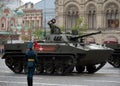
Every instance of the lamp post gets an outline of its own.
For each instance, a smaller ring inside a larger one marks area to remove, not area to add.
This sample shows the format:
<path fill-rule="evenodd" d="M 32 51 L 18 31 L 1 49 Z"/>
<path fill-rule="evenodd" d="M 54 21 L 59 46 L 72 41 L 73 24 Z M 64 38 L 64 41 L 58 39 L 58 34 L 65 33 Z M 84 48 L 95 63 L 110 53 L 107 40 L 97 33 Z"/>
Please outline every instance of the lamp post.
<path fill-rule="evenodd" d="M 43 12 L 44 18 L 44 38 L 46 38 L 46 0 L 44 0 L 44 14 Z"/>
<path fill-rule="evenodd" d="M 11 42 L 12 45 L 12 36 L 10 23 L 10 18 L 11 17 L 7 16 L 7 30 L 9 35 L 9 39 Z"/>

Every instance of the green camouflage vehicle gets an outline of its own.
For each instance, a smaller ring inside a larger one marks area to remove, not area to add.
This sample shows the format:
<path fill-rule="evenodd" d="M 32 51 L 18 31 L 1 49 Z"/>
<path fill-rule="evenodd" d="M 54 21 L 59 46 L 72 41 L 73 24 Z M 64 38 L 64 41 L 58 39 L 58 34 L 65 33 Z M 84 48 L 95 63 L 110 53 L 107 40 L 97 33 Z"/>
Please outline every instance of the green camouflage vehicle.
<path fill-rule="evenodd" d="M 50 26 L 51 29 L 54 29 L 52 33 L 47 37 L 46 37 L 45 41 L 34 42 L 34 48 L 36 51 L 38 55 L 39 61 L 36 66 L 36 70 L 35 70 L 37 74 L 43 74 L 41 73 L 48 74 L 63 74 L 72 73 L 73 71 L 79 73 L 85 72 L 90 73 L 94 73 L 101 69 L 106 63 L 108 58 L 113 53 L 113 49 L 111 49 L 103 45 L 95 44 L 85 44 L 83 41 L 84 38 L 89 36 L 98 34 L 102 33 L 100 31 L 98 32 L 87 34 L 79 36 L 75 34 L 62 34 L 59 29 L 58 27 L 53 25 L 54 26 Z M 7 67 L 11 70 L 16 73 L 20 73 L 27 72 L 26 62 L 24 58 L 26 49 L 27 49 L 27 44 L 29 43 L 17 43 L 13 44 L 4 44 L 5 52 L 2 58 L 3 59 L 5 59 L 5 63 Z"/>
<path fill-rule="evenodd" d="M 115 50 L 114 51 L 108 59 L 108 63 L 110 63 L 113 67 L 118 68 L 120 68 L 120 44 L 116 43 L 106 43 L 106 46 L 111 48 Z"/>

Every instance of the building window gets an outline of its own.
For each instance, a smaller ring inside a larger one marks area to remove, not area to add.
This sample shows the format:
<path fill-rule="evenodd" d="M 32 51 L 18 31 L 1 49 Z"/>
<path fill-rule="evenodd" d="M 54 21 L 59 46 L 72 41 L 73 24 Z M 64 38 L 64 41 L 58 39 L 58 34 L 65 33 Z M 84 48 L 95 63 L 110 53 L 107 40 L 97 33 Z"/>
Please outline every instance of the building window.
<path fill-rule="evenodd" d="M 26 2 L 25 7 L 26 8 L 28 8 L 28 4 Z"/>
<path fill-rule="evenodd" d="M 112 3 L 111 4 L 107 4 L 109 5 L 105 8 L 108 8 L 106 10 L 106 14 L 105 12 L 106 16 L 106 28 L 119 28 L 119 17 L 118 6 L 116 4 Z"/>
<path fill-rule="evenodd" d="M 73 6 L 70 5 L 67 9 L 65 17 L 65 29 L 66 27 L 69 31 L 72 27 L 74 27 L 77 21 L 79 15 L 77 14 L 79 14 L 78 9 L 76 6 L 72 5 Z"/>
<path fill-rule="evenodd" d="M 24 21 L 21 22 L 24 24 Z"/>
<path fill-rule="evenodd" d="M 31 4 L 31 8 L 33 8 L 33 6 L 35 5 Z"/>
<path fill-rule="evenodd" d="M 5 26 L 3 22 L 1 26 L 2 26 L 3 29 Z"/>
<path fill-rule="evenodd" d="M 95 6 L 91 4 L 91 5 L 88 6 L 87 10 L 88 16 L 87 14 L 88 18 L 88 28 L 91 29 L 95 29 L 96 27 L 96 10 Z"/>
<path fill-rule="evenodd" d="M 3 19 L 2 18 L 1 25 L 2 29 L 5 29 L 5 22 L 7 22 Z"/>
<path fill-rule="evenodd" d="M 14 26 L 14 21 L 12 21 L 14 20 L 10 21 L 10 25 L 11 27 Z"/>

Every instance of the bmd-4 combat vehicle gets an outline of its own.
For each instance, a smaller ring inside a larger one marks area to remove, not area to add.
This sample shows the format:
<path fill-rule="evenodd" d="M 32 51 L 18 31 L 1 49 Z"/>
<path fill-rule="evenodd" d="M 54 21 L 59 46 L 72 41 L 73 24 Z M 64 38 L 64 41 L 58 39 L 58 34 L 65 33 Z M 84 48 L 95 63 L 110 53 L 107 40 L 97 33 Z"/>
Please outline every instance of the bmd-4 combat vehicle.
<path fill-rule="evenodd" d="M 105 65 L 108 58 L 108 56 L 109 58 L 112 52 L 113 54 L 113 50 L 103 45 L 95 44 L 90 44 L 86 45 L 83 41 L 84 38 L 89 36 L 98 34 L 102 33 L 100 31 L 98 32 L 82 35 L 81 36 L 69 34 L 62 34 L 57 26 L 53 25 L 53 23 L 49 23 L 50 27 L 53 31 L 51 32 L 50 36 L 46 37 L 45 41 L 39 42 L 34 42 L 34 48 L 36 51 L 38 55 L 39 61 L 36 66 L 36 70 L 35 70 L 37 74 L 43 74 L 41 73 L 50 74 L 63 74 L 72 73 L 73 71 L 73 70 L 78 73 L 86 72 L 89 73 L 95 73 Z M 14 44 L 5 44 L 5 52 L 2 58 L 3 59 L 5 59 L 5 63 L 9 69 L 10 68 L 13 72 L 17 73 L 20 73 L 25 72 L 26 74 L 26 62 L 24 58 L 26 49 L 28 43 L 18 43 Z M 77 70 L 74 70 L 75 69 Z"/>

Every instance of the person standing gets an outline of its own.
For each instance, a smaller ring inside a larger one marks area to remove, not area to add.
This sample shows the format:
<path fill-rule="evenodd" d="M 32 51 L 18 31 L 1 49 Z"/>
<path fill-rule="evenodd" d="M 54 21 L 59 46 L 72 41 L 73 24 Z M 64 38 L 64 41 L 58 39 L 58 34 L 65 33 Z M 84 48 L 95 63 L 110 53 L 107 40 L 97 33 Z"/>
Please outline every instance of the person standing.
<path fill-rule="evenodd" d="M 35 70 L 35 66 L 38 61 L 37 55 L 35 51 L 33 49 L 33 43 L 32 42 L 28 43 L 28 47 L 27 45 L 28 50 L 26 52 L 25 57 L 27 61 L 27 69 L 28 67 L 27 80 L 28 86 L 33 86 L 33 75 Z"/>

